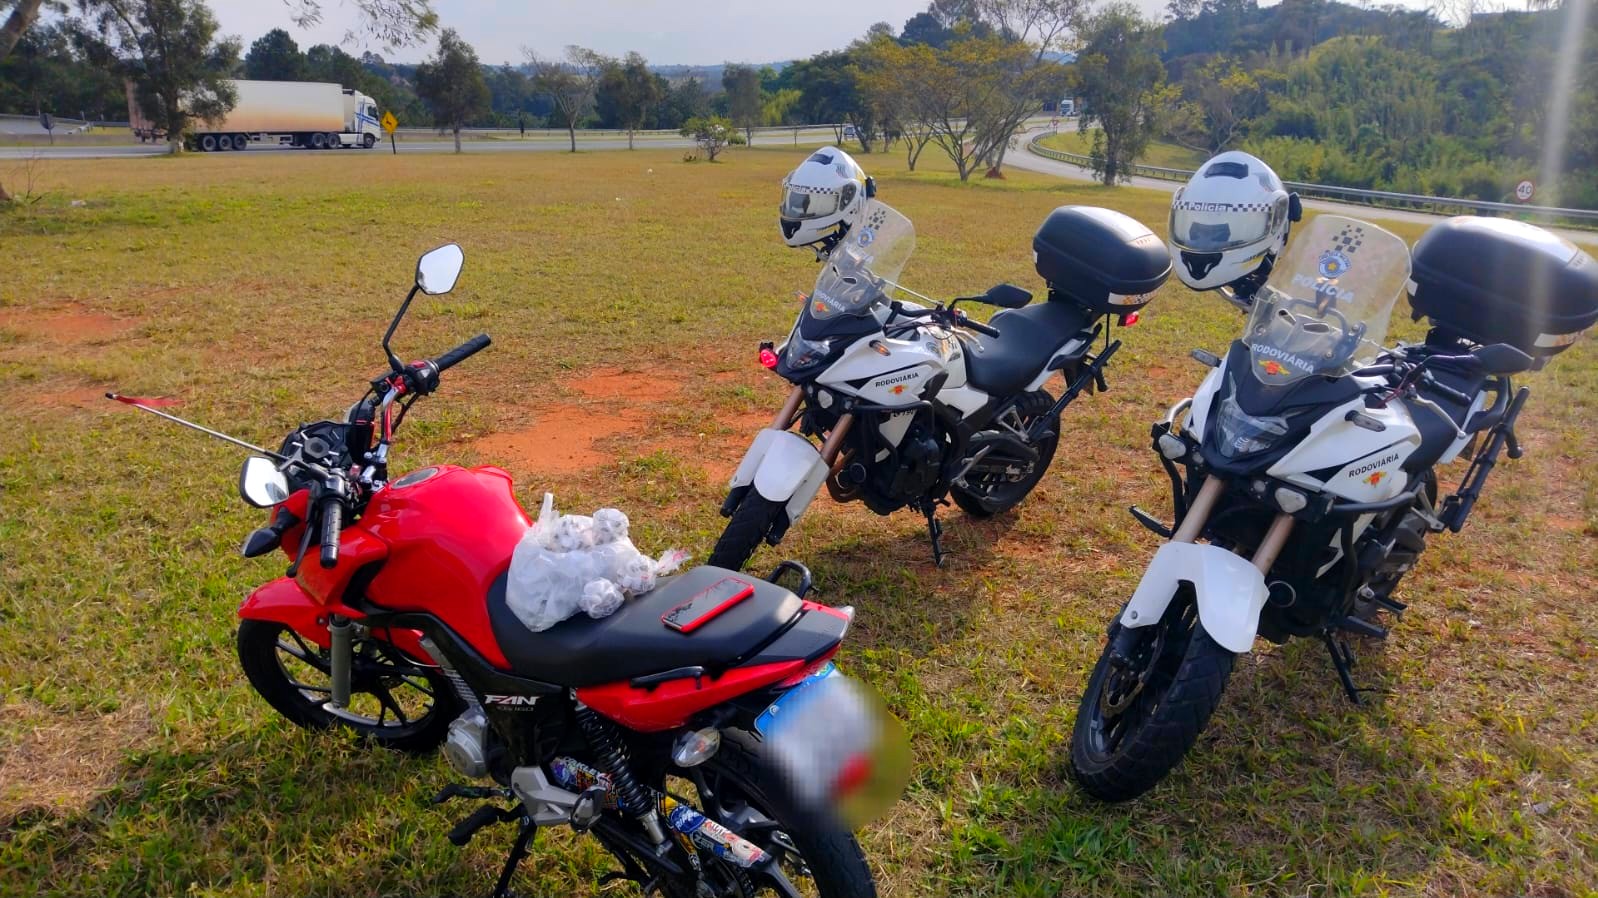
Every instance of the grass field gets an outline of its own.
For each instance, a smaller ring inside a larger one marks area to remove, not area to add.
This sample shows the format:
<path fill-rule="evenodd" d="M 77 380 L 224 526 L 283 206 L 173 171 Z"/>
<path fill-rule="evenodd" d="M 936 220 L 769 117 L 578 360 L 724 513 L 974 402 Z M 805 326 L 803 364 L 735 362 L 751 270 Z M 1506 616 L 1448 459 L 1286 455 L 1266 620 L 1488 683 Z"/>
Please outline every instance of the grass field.
<path fill-rule="evenodd" d="M 405 356 L 432 354 L 482 330 L 496 338 L 408 420 L 395 470 L 437 461 L 505 464 L 531 507 L 547 489 L 570 511 L 614 504 L 630 512 L 640 546 L 709 552 L 726 475 L 784 391 L 755 361 L 756 342 L 785 334 L 815 265 L 779 243 L 774 216 L 779 178 L 798 158 L 790 151 L 740 150 L 719 165 L 681 163 L 679 151 L 469 156 L 302 154 L 51 163 L 40 175 L 48 198 L 22 213 L 0 213 L 0 389 L 7 398 L 0 463 L 0 895 L 431 895 L 487 892 L 510 835 L 497 832 L 458 852 L 443 837 L 464 810 L 434 811 L 425 802 L 451 775 L 440 759 L 407 759 L 287 726 L 247 687 L 233 655 L 234 608 L 247 589 L 282 572 L 281 559 L 242 560 L 236 547 L 262 517 L 235 497 L 238 452 L 95 397 L 106 389 L 184 397 L 182 413 L 267 444 L 300 422 L 340 413 L 383 364 L 377 342 L 421 252 L 451 239 L 466 248 L 466 268 L 454 295 L 421 300 L 395 342 Z M 792 555 L 813 567 L 826 600 L 860 610 L 841 662 L 880 689 L 912 733 L 917 773 L 902 803 L 863 836 L 885 896 L 1598 895 L 1598 608 L 1591 583 L 1598 538 L 1598 349 L 1588 340 L 1537 375 L 1520 431 L 1527 457 L 1502 463 L 1466 532 L 1439 539 L 1399 592 L 1413 607 L 1385 644 L 1358 643 L 1360 681 L 1384 690 L 1362 709 L 1345 703 L 1320 645 L 1264 646 L 1240 661 L 1222 707 L 1192 759 L 1152 794 L 1129 806 L 1095 806 L 1069 784 L 1061 767 L 1076 702 L 1110 616 L 1132 589 L 1157 542 L 1125 513 L 1129 504 L 1168 509 L 1164 480 L 1147 446 L 1149 424 L 1202 379 L 1190 348 L 1223 349 L 1242 323 L 1226 304 L 1167 285 L 1109 369 L 1110 390 L 1071 407 L 1055 468 L 1017 514 L 982 523 L 947 512 L 949 567 L 932 568 L 919 518 L 820 502 L 760 567 Z M 887 199 L 917 222 L 919 248 L 902 279 L 931 295 L 964 295 L 1004 279 L 1038 291 L 1029 238 L 1048 210 L 1063 203 L 1111 204 L 1163 229 L 1165 195 L 1058 183 L 1013 171 L 1007 181 L 962 185 L 945 170 L 906 174 L 896 153 L 865 158 Z M 523 870 L 522 894 L 589 895 L 607 861 L 593 844 L 550 832 Z"/>
<path fill-rule="evenodd" d="M 1144 152 L 1136 161 L 1146 165 L 1171 168 L 1194 169 L 1207 158 L 1207 154 L 1173 143 L 1151 140 Z M 1072 125 L 1069 130 L 1062 128 L 1062 132 L 1042 138 L 1040 146 L 1060 151 L 1084 155 L 1090 154 L 1092 147 L 1092 133 L 1078 133 Z"/>

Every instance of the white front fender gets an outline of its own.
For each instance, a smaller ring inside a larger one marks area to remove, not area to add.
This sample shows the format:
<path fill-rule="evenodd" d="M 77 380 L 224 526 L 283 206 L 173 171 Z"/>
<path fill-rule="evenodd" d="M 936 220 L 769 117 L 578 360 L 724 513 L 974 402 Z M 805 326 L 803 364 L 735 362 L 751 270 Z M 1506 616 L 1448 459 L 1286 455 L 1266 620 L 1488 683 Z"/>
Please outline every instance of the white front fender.
<path fill-rule="evenodd" d="M 1267 600 L 1268 592 L 1263 576 L 1249 561 L 1229 551 L 1212 545 L 1171 542 L 1160 547 L 1119 620 L 1123 627 L 1134 628 L 1158 624 L 1182 582 L 1191 584 L 1195 592 L 1200 623 L 1215 642 L 1234 653 L 1250 652 L 1258 627 L 1259 615 Z"/>
<path fill-rule="evenodd" d="M 736 470 L 730 483 L 733 488 L 753 484 L 755 491 L 768 500 L 785 504 L 790 523 L 796 521 L 808 506 L 826 479 L 828 468 L 817 449 L 810 441 L 795 433 L 768 428 L 761 431 Z"/>

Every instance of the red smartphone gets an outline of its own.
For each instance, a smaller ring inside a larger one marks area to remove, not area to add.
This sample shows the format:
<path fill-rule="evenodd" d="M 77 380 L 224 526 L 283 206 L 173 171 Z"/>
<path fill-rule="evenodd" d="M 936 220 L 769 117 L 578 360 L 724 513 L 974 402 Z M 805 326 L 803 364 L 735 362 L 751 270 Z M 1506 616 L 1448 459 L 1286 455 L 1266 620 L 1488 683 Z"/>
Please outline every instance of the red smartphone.
<path fill-rule="evenodd" d="M 690 633 L 754 593 L 754 585 L 737 578 L 727 577 L 713 584 L 672 609 L 662 616 L 662 623 L 669 628 L 685 634 Z"/>

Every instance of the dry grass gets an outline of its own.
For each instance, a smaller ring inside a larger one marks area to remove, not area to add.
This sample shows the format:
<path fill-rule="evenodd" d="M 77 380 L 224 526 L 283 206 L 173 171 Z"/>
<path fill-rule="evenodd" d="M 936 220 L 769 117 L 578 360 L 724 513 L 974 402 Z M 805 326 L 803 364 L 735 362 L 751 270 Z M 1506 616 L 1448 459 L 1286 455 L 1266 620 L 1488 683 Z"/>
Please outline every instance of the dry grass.
<path fill-rule="evenodd" d="M 814 265 L 775 239 L 776 182 L 794 154 L 760 150 L 731 153 L 726 164 L 682 164 L 679 151 L 470 157 L 288 154 L 50 164 L 47 202 L 0 218 L 0 388 L 9 400 L 0 439 L 0 722 L 6 823 L 0 825 L 0 894 L 452 894 L 485 890 L 504 839 L 456 852 L 441 837 L 455 819 L 423 804 L 449 774 L 439 761 L 403 759 L 284 725 L 247 687 L 232 656 L 233 608 L 247 588 L 282 571 L 279 560 L 240 560 L 235 547 L 258 517 L 233 497 L 236 453 L 142 416 L 89 402 L 99 389 L 184 396 L 188 414 L 261 442 L 344 407 L 382 363 L 376 342 L 421 250 L 452 239 L 468 258 L 457 294 L 422 302 L 396 342 L 408 356 L 434 352 L 483 329 L 496 339 L 413 415 L 398 463 L 503 461 L 514 469 L 526 504 L 551 489 L 567 509 L 614 503 L 633 514 L 641 546 L 707 551 L 719 530 L 720 482 L 783 391 L 754 361 L 756 341 L 785 334 Z M 1167 286 L 1110 368 L 1111 392 L 1081 400 L 1066 416 L 1067 452 L 1019 514 L 984 523 L 948 513 L 951 566 L 932 569 L 918 519 L 820 503 L 764 563 L 796 556 L 816 570 L 826 599 L 860 609 L 843 662 L 884 692 L 913 734 L 919 773 L 896 813 L 864 836 L 885 895 L 1588 895 L 1598 878 L 1598 691 L 1591 677 L 1598 627 L 1590 574 L 1598 530 L 1598 453 L 1584 426 L 1598 411 L 1598 354 L 1582 343 L 1537 376 L 1522 427 L 1528 457 L 1502 465 L 1465 534 L 1439 539 L 1400 593 L 1414 608 L 1384 645 L 1362 645 L 1359 678 L 1388 692 L 1365 709 L 1346 705 L 1318 645 L 1264 648 L 1241 662 L 1222 709 L 1192 760 L 1145 800 L 1111 809 L 1089 803 L 1062 778 L 1064 739 L 1108 617 L 1133 585 L 1156 542 L 1125 515 L 1127 504 L 1164 508 L 1163 479 L 1146 446 L 1148 424 L 1201 379 L 1189 348 L 1223 349 L 1241 323 L 1226 305 Z M 887 199 L 915 220 L 921 241 L 904 279 L 933 295 L 962 295 L 1004 279 L 1034 289 L 1029 236 L 1049 208 L 1072 201 L 1112 205 L 1162 227 L 1164 195 L 1059 184 L 1012 171 L 1007 182 L 960 185 L 946 172 L 903 173 L 898 154 L 867 159 Z M 592 846 L 556 833 L 538 849 L 525 892 L 586 895 L 606 861 Z M 544 425 L 578 441 L 577 414 L 616 417 L 627 427 L 589 440 L 589 461 L 549 470 L 504 436 Z M 595 376 L 627 379 L 615 398 L 591 389 Z"/>

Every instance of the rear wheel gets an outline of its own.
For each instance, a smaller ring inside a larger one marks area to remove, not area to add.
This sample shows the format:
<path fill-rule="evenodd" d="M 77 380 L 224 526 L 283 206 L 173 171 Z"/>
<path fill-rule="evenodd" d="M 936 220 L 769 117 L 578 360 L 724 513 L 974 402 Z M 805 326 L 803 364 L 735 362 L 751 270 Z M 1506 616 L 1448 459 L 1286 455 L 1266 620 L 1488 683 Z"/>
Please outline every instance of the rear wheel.
<path fill-rule="evenodd" d="M 216 141 L 218 151 L 231 151 L 233 148 L 233 139 L 231 135 L 223 135 L 217 136 Z"/>
<path fill-rule="evenodd" d="M 243 150 L 247 148 L 249 143 L 249 138 L 244 134 L 239 134 L 234 136 L 233 141 L 233 148 L 236 150 Z"/>
<path fill-rule="evenodd" d="M 951 487 L 950 496 L 960 508 L 973 517 L 984 518 L 1008 511 L 1020 503 L 1037 485 L 1047 471 L 1058 446 L 1059 436 L 1059 415 L 1054 415 L 1047 426 L 1052 434 L 1033 444 L 1039 457 L 1025 473 L 1008 473 L 1001 471 L 980 472 L 974 471 L 966 477 L 967 487 Z M 1017 401 L 1014 416 L 1005 415 L 1005 419 L 1013 426 L 1019 421 L 1019 429 L 1024 431 L 1049 412 L 1056 400 L 1045 391 L 1039 390 L 1022 395 Z M 990 462 L 994 457 L 990 454 L 983 462 Z"/>
<path fill-rule="evenodd" d="M 355 641 L 350 711 L 361 718 L 360 722 L 337 719 L 321 707 L 331 696 L 329 652 L 280 623 L 245 619 L 240 625 L 236 643 L 240 664 L 252 686 L 270 705 L 292 723 L 308 729 L 323 729 L 341 725 L 388 748 L 417 753 L 431 751 L 443 741 L 450 723 L 463 711 L 462 705 L 452 686 L 436 668 L 420 665 L 386 642 L 370 638 Z"/>
<path fill-rule="evenodd" d="M 784 512 L 784 505 L 765 498 L 752 487 L 734 512 L 706 563 L 711 566 L 741 571 Z"/>
<path fill-rule="evenodd" d="M 800 810 L 786 787 L 782 769 L 753 736 L 725 729 L 718 753 L 699 767 L 668 770 L 664 787 L 668 793 L 775 856 L 777 862 L 764 872 L 743 870 L 701 849 L 700 858 L 711 894 L 747 898 L 758 895 L 811 896 L 818 898 L 872 898 L 877 894 L 870 870 L 854 836 L 823 819 Z M 668 895 L 696 896 L 696 882 L 669 884 L 663 891 Z"/>
<path fill-rule="evenodd" d="M 309 143 L 312 149 L 320 150 L 326 148 L 326 136 L 322 133 L 318 132 L 310 135 L 309 139 Z"/>
<path fill-rule="evenodd" d="M 216 135 L 206 134 L 199 137 L 199 145 L 202 152 L 211 152 L 217 150 L 218 146 L 218 140 Z"/>
<path fill-rule="evenodd" d="M 1112 626 L 1110 638 L 1093 671 L 1078 710 L 1071 741 L 1070 768 L 1073 777 L 1087 793 L 1100 800 L 1114 802 L 1130 800 L 1149 790 L 1175 768 L 1195 743 L 1221 699 L 1236 656 L 1216 643 L 1201 626 L 1190 588 L 1184 585 L 1158 624 L 1147 628 L 1127 658 L 1113 657 L 1120 624 Z"/>

